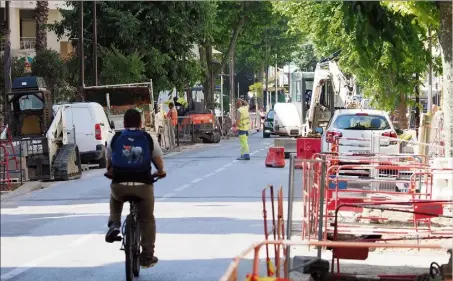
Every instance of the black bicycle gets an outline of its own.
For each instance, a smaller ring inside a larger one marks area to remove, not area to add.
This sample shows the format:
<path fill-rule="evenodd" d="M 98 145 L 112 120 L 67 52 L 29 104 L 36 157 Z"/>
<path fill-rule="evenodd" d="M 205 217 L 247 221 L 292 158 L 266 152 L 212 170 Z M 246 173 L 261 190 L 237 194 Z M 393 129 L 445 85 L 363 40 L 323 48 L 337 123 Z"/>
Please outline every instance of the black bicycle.
<path fill-rule="evenodd" d="M 140 199 L 136 197 L 127 197 L 124 201 L 129 202 L 130 206 L 130 212 L 123 224 L 121 229 L 122 237 L 117 237 L 116 241 L 122 241 L 122 246 L 120 250 L 123 250 L 125 253 L 125 258 L 126 280 L 131 281 L 140 274 L 140 246 L 141 238 L 140 227 L 138 221 L 138 204 Z M 161 177 L 153 175 L 153 183 L 157 182 Z M 104 174 L 107 178 L 111 179 L 110 175 Z"/>

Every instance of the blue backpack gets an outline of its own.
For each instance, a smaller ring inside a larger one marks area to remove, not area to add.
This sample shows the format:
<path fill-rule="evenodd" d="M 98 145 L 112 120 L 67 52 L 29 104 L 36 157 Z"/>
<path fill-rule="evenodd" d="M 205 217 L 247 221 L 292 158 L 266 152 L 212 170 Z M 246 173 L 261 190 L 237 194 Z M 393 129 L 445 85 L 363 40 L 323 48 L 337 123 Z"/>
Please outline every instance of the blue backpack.
<path fill-rule="evenodd" d="M 111 160 L 112 164 L 113 180 L 117 182 L 127 182 L 125 181 L 142 182 L 147 183 L 151 178 L 151 174 L 152 152 L 154 148 L 154 144 L 150 135 L 142 130 L 130 130 L 126 129 L 113 137 L 111 142 L 112 156 Z"/>

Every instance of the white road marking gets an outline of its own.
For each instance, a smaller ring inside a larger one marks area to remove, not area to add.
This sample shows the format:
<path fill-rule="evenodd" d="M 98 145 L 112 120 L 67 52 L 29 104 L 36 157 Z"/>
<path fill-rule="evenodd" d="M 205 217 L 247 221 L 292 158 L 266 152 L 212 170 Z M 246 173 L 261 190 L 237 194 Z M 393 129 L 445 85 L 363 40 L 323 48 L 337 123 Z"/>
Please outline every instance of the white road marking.
<path fill-rule="evenodd" d="M 18 268 L 12 270 L 5 274 L 1 275 L 0 280 L 7 280 L 15 277 L 20 274 L 21 274 L 50 260 L 58 257 L 62 255 L 68 251 L 72 248 L 77 246 L 87 241 L 97 235 L 103 232 L 100 231 L 94 231 L 84 236 L 83 236 L 69 244 L 69 245 L 65 247 L 65 250 L 57 250 L 50 253 L 49 254 L 36 259 Z"/>
<path fill-rule="evenodd" d="M 230 163 L 227 164 L 222 167 L 226 167 L 225 168 L 232 166 L 231 165 L 236 162 L 238 162 L 238 160 L 234 160 L 233 163 Z"/>
<path fill-rule="evenodd" d="M 215 172 L 211 173 L 210 173 L 204 176 L 203 178 L 205 178 L 215 175 Z"/>
<path fill-rule="evenodd" d="M 191 184 L 186 184 L 184 185 L 183 185 L 175 189 L 174 191 L 178 192 L 183 190 L 191 186 L 189 185 Z"/>
<path fill-rule="evenodd" d="M 218 169 L 213 172 L 218 173 L 227 168 L 224 167 L 222 167 Z"/>
<path fill-rule="evenodd" d="M 191 183 L 196 183 L 202 180 L 204 178 L 199 178 L 192 180 Z"/>
<path fill-rule="evenodd" d="M 168 193 L 166 194 L 165 194 L 160 198 L 163 199 L 169 198 L 175 195 L 174 193 Z"/>

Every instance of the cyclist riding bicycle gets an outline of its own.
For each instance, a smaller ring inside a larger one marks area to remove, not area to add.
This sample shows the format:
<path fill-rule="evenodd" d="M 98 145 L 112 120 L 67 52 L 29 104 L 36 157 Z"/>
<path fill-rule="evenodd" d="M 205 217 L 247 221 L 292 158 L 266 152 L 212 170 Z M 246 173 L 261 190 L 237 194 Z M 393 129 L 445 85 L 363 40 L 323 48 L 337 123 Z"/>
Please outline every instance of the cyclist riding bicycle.
<path fill-rule="evenodd" d="M 139 199 L 138 204 L 139 226 L 141 230 L 141 241 L 142 251 L 140 255 L 140 265 L 143 267 L 150 267 L 154 265 L 158 262 L 158 258 L 154 256 L 154 251 L 156 234 L 156 230 L 154 212 L 154 200 L 153 177 L 151 173 L 152 162 L 158 170 L 154 175 L 160 178 L 166 177 L 166 173 L 164 170 L 163 153 L 159 145 L 154 138 L 144 131 L 140 129 L 142 124 L 141 115 L 136 109 L 128 109 L 124 115 L 124 130 L 115 134 L 106 150 L 107 162 L 107 175 L 112 178 L 110 202 L 110 215 L 108 223 L 109 228 L 105 238 L 106 242 L 113 243 L 119 234 L 121 225 L 121 215 L 124 203 L 129 198 L 133 197 Z"/>

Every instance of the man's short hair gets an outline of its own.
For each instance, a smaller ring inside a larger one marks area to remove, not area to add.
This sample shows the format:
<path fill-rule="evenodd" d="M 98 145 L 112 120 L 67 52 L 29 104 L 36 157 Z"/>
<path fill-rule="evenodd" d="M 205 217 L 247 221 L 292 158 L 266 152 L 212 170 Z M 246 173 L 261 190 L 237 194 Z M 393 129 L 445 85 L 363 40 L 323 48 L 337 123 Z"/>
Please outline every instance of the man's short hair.
<path fill-rule="evenodd" d="M 138 128 L 141 124 L 141 115 L 139 111 L 135 109 L 129 109 L 125 112 L 124 117 L 124 127 L 127 128 Z"/>

